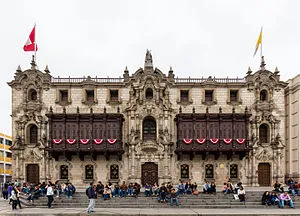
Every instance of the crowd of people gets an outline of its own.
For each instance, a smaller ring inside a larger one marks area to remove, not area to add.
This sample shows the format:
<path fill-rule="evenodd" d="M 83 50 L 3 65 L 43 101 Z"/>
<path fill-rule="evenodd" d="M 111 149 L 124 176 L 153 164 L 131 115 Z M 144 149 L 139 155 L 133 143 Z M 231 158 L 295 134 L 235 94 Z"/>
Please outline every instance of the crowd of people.
<path fill-rule="evenodd" d="M 52 203 L 54 199 L 53 197 L 56 193 L 56 197 L 65 196 L 71 199 L 76 190 L 75 186 L 71 182 L 60 184 L 59 181 L 52 183 L 50 180 L 47 185 L 45 182 L 36 184 L 26 182 L 21 186 L 19 182 L 16 179 L 15 182 L 8 183 L 4 183 L 2 193 L 4 199 L 9 201 L 9 204 L 12 204 L 12 210 L 16 210 L 18 205 L 20 209 L 22 208 L 20 200 L 20 194 L 24 195 L 29 203 L 33 203 L 37 199 L 42 196 L 47 196 L 48 200 L 47 206 L 50 208 L 52 207 Z"/>
<path fill-rule="evenodd" d="M 157 197 L 157 201 L 163 203 L 170 203 L 171 206 L 175 204 L 178 207 L 179 203 L 178 197 L 191 194 L 198 195 L 200 190 L 204 193 L 210 194 L 214 194 L 217 192 L 216 188 L 216 184 L 213 182 L 205 181 L 202 187 L 198 191 L 198 186 L 196 182 L 192 183 L 189 181 L 185 182 L 180 180 L 178 185 L 174 185 L 170 182 L 166 183 L 163 183 L 159 186 L 156 182 L 152 185 L 147 183 L 141 188 L 140 184 L 136 183 L 130 183 L 126 184 L 125 180 L 120 186 L 118 183 L 114 184 L 108 182 L 104 185 L 100 180 L 97 184 L 91 183 L 90 185 L 86 190 L 86 194 L 90 200 L 87 212 L 89 213 L 94 211 L 95 199 L 101 197 L 106 200 L 116 197 L 122 198 L 128 196 L 137 197 L 142 190 L 147 198 L 153 196 Z M 245 202 L 245 191 L 243 187 L 241 181 L 234 186 L 228 180 L 224 185 L 222 189 L 224 194 L 228 194 L 232 193 L 237 195 L 241 202 Z"/>
<path fill-rule="evenodd" d="M 170 203 L 170 205 L 179 205 L 178 197 L 190 194 L 198 195 L 199 191 L 208 194 L 214 194 L 217 192 L 216 185 L 214 182 L 205 181 L 202 187 L 199 187 L 196 182 L 192 183 L 189 181 L 185 182 L 180 180 L 178 184 L 174 185 L 170 182 L 159 185 L 155 183 L 152 185 L 147 183 L 143 186 L 137 183 L 127 183 L 123 180 L 122 184 L 107 182 L 105 185 L 100 181 L 96 184 L 90 182 L 90 186 L 86 189 L 86 194 L 90 200 L 87 213 L 94 212 L 95 198 L 102 197 L 104 201 L 116 197 L 122 198 L 128 196 L 137 198 L 142 191 L 146 197 L 157 196 L 157 201 L 163 203 Z M 71 199 L 76 190 L 75 186 L 71 182 L 63 183 L 58 182 L 53 183 L 50 181 L 46 184 L 45 182 L 37 184 L 23 183 L 21 186 L 17 180 L 15 182 L 9 183 L 5 183 L 3 186 L 3 198 L 11 204 L 14 211 L 17 207 L 22 208 L 20 200 L 20 194 L 24 195 L 29 203 L 30 203 L 42 196 L 47 196 L 48 200 L 47 207 L 51 208 L 53 200 L 53 196 L 59 197 L 64 196 Z M 292 208 L 294 208 L 293 202 L 288 192 L 293 196 L 298 195 L 300 196 L 300 183 L 295 182 L 290 178 L 287 182 L 288 190 L 284 191 L 283 185 L 277 181 L 274 183 L 272 192 L 266 191 L 262 197 L 262 204 L 268 206 L 277 206 L 282 209 L 284 205 L 288 205 Z M 233 185 L 231 181 L 227 180 L 221 189 L 224 194 L 233 194 L 234 198 L 238 199 L 242 202 L 246 202 L 246 193 L 243 184 L 239 182 Z"/>
<path fill-rule="evenodd" d="M 270 206 L 278 206 L 279 208 L 283 208 L 285 204 L 286 205 L 290 206 L 290 208 L 294 208 L 294 204 L 292 199 L 288 193 L 289 193 L 293 196 L 297 195 L 300 196 L 300 182 L 298 185 L 298 182 L 294 182 L 292 178 L 289 178 L 287 182 L 287 186 L 288 186 L 287 190 L 285 192 L 284 189 L 283 184 L 282 184 L 277 181 L 275 182 L 273 186 L 273 190 L 271 192 L 267 191 L 265 191 L 262 197 L 261 201 L 263 205 Z"/>

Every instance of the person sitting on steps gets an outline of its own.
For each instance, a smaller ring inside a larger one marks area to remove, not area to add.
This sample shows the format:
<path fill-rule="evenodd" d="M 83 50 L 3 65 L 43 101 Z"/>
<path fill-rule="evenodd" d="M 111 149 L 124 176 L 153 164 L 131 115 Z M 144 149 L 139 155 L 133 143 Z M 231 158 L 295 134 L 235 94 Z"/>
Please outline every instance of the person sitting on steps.
<path fill-rule="evenodd" d="M 275 208 L 275 205 L 278 205 L 279 208 L 281 208 L 281 203 L 280 199 L 274 191 L 271 193 L 271 204 L 274 205 Z"/>
<path fill-rule="evenodd" d="M 234 190 L 233 187 L 232 183 L 229 181 L 231 180 L 229 180 L 226 185 L 227 186 L 226 189 L 225 194 L 232 193 L 233 193 Z"/>
<path fill-rule="evenodd" d="M 207 180 L 203 186 L 203 193 L 210 193 L 211 192 L 210 185 L 208 181 Z"/>
<path fill-rule="evenodd" d="M 214 181 L 212 183 L 211 181 L 210 188 L 210 192 L 216 194 L 216 185 Z"/>
<path fill-rule="evenodd" d="M 244 186 L 240 186 L 239 190 L 238 191 L 238 196 L 240 200 L 240 202 L 245 202 L 245 191 L 243 187 Z"/>
<path fill-rule="evenodd" d="M 294 205 L 292 200 L 290 196 L 289 196 L 287 191 L 286 191 L 280 195 L 281 204 L 280 208 L 283 208 L 285 204 L 287 204 L 292 208 L 294 208 Z"/>
<path fill-rule="evenodd" d="M 271 196 L 269 192 L 267 191 L 265 191 L 263 195 L 261 200 L 262 204 L 263 205 L 270 206 L 271 204 Z"/>
<path fill-rule="evenodd" d="M 165 183 L 163 183 L 162 186 L 161 186 L 159 191 L 160 195 L 160 199 L 159 199 L 161 203 L 166 202 L 167 188 L 165 187 Z"/>
<path fill-rule="evenodd" d="M 178 197 L 177 199 L 177 194 L 174 188 L 171 190 L 170 203 L 170 204 L 172 207 L 175 200 L 176 206 L 179 206 Z"/>
<path fill-rule="evenodd" d="M 279 192 L 281 192 L 279 191 L 284 192 L 284 188 L 282 187 L 281 183 L 277 182 L 279 181 L 277 179 L 273 186 L 273 191 Z"/>
<path fill-rule="evenodd" d="M 121 193 L 121 197 L 126 197 L 127 193 L 127 190 L 128 188 L 124 180 L 123 183 L 120 187 Z"/>

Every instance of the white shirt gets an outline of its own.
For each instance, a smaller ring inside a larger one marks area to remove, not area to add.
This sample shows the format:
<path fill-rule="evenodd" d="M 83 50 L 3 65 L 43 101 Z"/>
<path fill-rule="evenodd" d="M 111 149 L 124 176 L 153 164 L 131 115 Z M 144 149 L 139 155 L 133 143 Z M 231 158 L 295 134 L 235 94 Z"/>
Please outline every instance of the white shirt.
<path fill-rule="evenodd" d="M 46 193 L 47 196 L 54 195 L 54 192 L 52 187 L 50 185 L 47 189 L 47 195 Z"/>
<path fill-rule="evenodd" d="M 243 194 L 245 194 L 245 190 L 240 190 L 239 188 L 238 193 L 238 195 Z"/>

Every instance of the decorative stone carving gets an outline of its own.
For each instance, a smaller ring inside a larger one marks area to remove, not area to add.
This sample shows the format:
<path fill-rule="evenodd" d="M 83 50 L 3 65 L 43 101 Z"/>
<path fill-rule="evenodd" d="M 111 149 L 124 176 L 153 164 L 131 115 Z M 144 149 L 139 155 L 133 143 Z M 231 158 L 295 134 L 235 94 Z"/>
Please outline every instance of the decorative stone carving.
<path fill-rule="evenodd" d="M 26 161 L 33 162 L 38 162 L 42 160 L 43 159 L 43 155 L 38 149 L 34 148 L 31 149 L 26 151 L 28 152 L 25 153 L 25 155 Z"/>
<path fill-rule="evenodd" d="M 255 156 L 257 160 L 261 161 L 265 161 L 272 160 L 274 159 L 273 150 L 271 147 L 259 147 L 257 151 L 256 150 L 256 154 Z"/>

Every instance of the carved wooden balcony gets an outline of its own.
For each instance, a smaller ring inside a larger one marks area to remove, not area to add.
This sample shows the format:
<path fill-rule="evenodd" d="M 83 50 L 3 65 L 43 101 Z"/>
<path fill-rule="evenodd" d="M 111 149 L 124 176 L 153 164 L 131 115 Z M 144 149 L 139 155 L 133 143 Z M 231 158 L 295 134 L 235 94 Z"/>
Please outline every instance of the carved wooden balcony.
<path fill-rule="evenodd" d="M 251 150 L 252 148 L 249 144 L 248 137 L 249 119 L 251 115 L 246 108 L 244 113 L 235 113 L 234 108 L 232 113 L 222 113 L 221 107 L 219 113 L 208 113 L 208 109 L 206 113 L 180 113 L 176 116 L 177 130 L 177 140 L 176 153 L 187 153 L 214 152 L 246 152 Z"/>
<path fill-rule="evenodd" d="M 111 155 L 115 154 L 119 156 L 123 154 L 124 152 L 122 140 L 122 125 L 124 120 L 122 114 L 116 113 L 92 113 L 82 114 L 78 112 L 76 113 L 66 114 L 64 109 L 64 113 L 52 113 L 51 111 L 46 115 L 49 119 L 49 138 L 47 149 L 52 155 L 57 157 L 62 154 L 67 155 L 85 155 L 89 154 L 96 155 Z"/>

